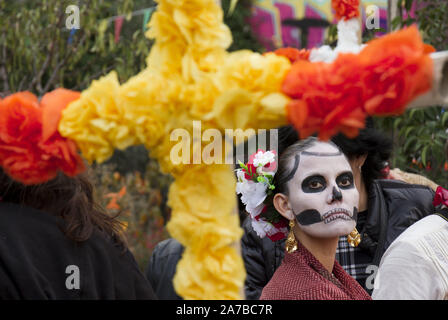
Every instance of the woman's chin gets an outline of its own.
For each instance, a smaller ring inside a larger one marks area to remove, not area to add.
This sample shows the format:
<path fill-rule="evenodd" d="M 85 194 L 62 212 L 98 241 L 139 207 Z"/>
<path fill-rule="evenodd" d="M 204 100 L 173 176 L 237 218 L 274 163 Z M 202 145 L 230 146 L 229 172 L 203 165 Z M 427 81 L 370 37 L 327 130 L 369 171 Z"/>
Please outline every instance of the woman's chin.
<path fill-rule="evenodd" d="M 337 219 L 326 224 L 322 223 L 315 224 L 310 226 L 302 227 L 303 231 L 307 233 L 311 236 L 318 238 L 329 238 L 336 237 L 345 236 L 351 233 L 355 227 L 357 223 L 353 220 L 349 220 Z"/>

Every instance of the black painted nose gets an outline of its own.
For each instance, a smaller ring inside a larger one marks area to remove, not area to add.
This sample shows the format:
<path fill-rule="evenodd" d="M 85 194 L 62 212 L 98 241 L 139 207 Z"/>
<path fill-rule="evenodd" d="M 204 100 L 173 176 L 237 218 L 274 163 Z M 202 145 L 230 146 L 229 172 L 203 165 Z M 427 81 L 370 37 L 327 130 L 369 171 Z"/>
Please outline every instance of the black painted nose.
<path fill-rule="evenodd" d="M 342 194 L 340 190 L 336 189 L 336 187 L 333 187 L 332 193 L 333 201 L 342 201 Z"/>

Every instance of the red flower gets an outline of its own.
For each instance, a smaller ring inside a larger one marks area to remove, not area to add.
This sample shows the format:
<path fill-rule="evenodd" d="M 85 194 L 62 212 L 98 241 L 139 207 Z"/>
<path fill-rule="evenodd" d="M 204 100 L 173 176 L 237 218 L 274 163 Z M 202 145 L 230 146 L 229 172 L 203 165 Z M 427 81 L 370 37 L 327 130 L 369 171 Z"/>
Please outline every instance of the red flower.
<path fill-rule="evenodd" d="M 445 189 L 440 186 L 438 186 L 436 190 L 436 193 L 433 202 L 434 207 L 436 207 L 440 205 L 444 205 L 448 207 L 448 190 Z"/>
<path fill-rule="evenodd" d="M 288 220 L 286 218 L 280 217 L 278 221 L 272 224 L 277 228 L 280 229 L 280 228 L 284 228 L 288 227 Z"/>
<path fill-rule="evenodd" d="M 318 131 L 320 139 L 327 140 L 336 133 L 341 132 L 350 138 L 355 137 L 360 129 L 364 127 L 364 121 L 367 115 L 393 115 L 402 113 L 405 109 L 407 104 L 420 94 L 430 89 L 432 85 L 432 61 L 419 35 L 417 28 L 414 26 L 370 42 L 359 54 L 339 54 L 334 63 L 313 63 L 301 60 L 294 63 L 284 80 L 282 87 L 282 91 L 293 99 L 288 106 L 288 117 L 300 134 L 302 139 Z"/>
<path fill-rule="evenodd" d="M 252 180 L 253 178 L 256 173 L 256 167 L 252 164 L 254 163 L 248 163 L 247 166 L 247 170 L 243 168 L 243 170 L 245 174 L 245 178 L 248 180 Z"/>
<path fill-rule="evenodd" d="M 287 236 L 282 232 L 280 231 L 272 235 L 270 235 L 266 234 L 269 239 L 274 242 L 284 239 Z"/>
<path fill-rule="evenodd" d="M 360 15 L 359 8 L 359 0 L 332 0 L 332 7 L 335 12 L 335 17 L 339 20 L 343 18 L 346 20 L 348 20 L 352 18 L 357 17 Z"/>
<path fill-rule="evenodd" d="M 293 63 L 299 60 L 309 60 L 310 52 L 310 51 L 306 49 L 302 49 L 300 50 L 295 48 L 291 48 L 289 47 L 287 48 L 281 48 L 274 51 L 275 55 L 283 56 L 289 59 L 291 63 Z"/>
<path fill-rule="evenodd" d="M 84 164 L 77 152 L 74 142 L 62 137 L 57 131 L 57 127 L 62 109 L 66 107 L 68 103 L 78 98 L 79 93 L 63 89 L 59 89 L 45 95 L 40 104 L 35 96 L 28 92 L 22 92 L 11 95 L 0 102 L 0 164 L 8 175 L 25 184 L 36 184 L 45 182 L 54 178 L 59 170 L 70 176 L 74 176 L 84 170 Z"/>

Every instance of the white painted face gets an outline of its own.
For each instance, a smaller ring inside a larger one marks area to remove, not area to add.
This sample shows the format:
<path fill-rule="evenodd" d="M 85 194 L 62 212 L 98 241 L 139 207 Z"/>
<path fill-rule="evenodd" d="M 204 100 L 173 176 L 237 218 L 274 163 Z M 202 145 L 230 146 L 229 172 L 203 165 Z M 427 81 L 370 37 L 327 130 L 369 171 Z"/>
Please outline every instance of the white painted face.
<path fill-rule="evenodd" d="M 300 153 L 298 166 L 294 176 L 288 183 L 289 201 L 299 227 L 310 236 L 323 238 L 347 235 L 353 230 L 356 224 L 359 194 L 355 186 L 351 168 L 344 154 L 333 144 L 322 142 L 316 142 L 313 146 Z"/>

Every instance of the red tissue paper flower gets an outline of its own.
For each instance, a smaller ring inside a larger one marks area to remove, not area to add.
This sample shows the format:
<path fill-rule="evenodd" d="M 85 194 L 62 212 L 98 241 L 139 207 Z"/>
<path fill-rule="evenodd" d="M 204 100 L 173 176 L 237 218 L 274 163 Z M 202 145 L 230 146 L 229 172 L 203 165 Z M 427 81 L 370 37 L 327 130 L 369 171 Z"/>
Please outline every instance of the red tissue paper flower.
<path fill-rule="evenodd" d="M 438 186 L 436 190 L 436 193 L 433 202 L 434 207 L 436 207 L 440 205 L 444 205 L 448 207 L 448 190 L 447 190 L 440 186 Z"/>
<path fill-rule="evenodd" d="M 343 17 L 346 21 L 352 18 L 357 17 L 360 15 L 359 9 L 360 1 L 358 0 L 332 0 L 332 7 L 335 12 L 335 17 L 336 15 L 337 20 L 341 20 Z"/>
<path fill-rule="evenodd" d="M 369 115 L 395 115 L 403 113 L 407 105 L 419 95 L 429 90 L 432 85 L 432 61 L 429 55 L 430 49 L 423 43 L 416 27 L 413 26 L 372 41 L 358 54 L 346 53 L 340 53 L 333 63 L 318 62 L 314 63 L 302 60 L 295 62 L 286 76 L 282 85 L 282 91 L 293 99 L 288 106 L 288 117 L 303 138 L 317 132 L 321 140 L 327 140 L 339 132 L 344 133 L 347 137 L 352 138 L 356 136 L 361 128 L 365 127 L 364 120 Z"/>
<path fill-rule="evenodd" d="M 62 111 L 70 102 L 79 98 L 80 93 L 64 89 L 58 89 L 43 96 L 39 104 L 37 97 L 27 91 L 14 94 L 0 101 L 0 165 L 6 173 L 16 180 L 27 185 L 43 183 L 56 177 L 59 170 L 70 176 L 74 176 L 85 170 L 84 164 L 78 153 L 74 142 L 61 136 L 57 130 Z"/>

